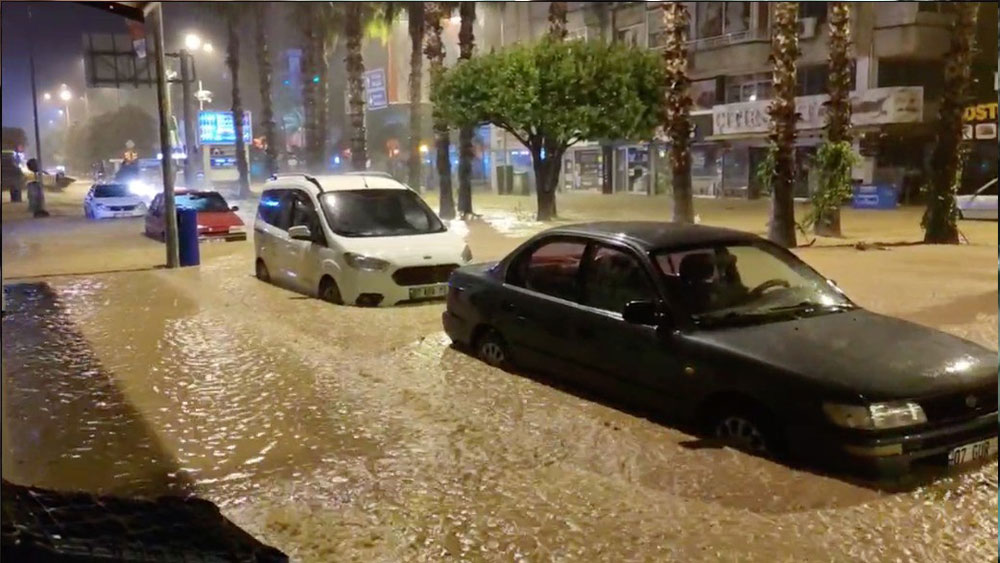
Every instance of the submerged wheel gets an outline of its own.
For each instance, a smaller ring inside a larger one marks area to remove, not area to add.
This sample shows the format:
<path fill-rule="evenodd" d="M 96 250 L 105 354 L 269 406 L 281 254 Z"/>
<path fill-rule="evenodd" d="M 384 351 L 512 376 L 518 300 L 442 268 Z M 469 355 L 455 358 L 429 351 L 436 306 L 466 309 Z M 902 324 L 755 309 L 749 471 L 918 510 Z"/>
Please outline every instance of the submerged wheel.
<path fill-rule="evenodd" d="M 270 277 L 269 272 L 266 265 L 262 259 L 257 259 L 255 266 L 255 274 L 257 279 L 264 282 L 270 282 Z"/>
<path fill-rule="evenodd" d="M 783 451 L 780 432 L 777 425 L 769 415 L 761 409 L 729 405 L 730 406 L 717 409 L 711 420 L 711 431 L 713 436 L 732 447 L 756 455 L 768 457 L 780 455 Z"/>
<path fill-rule="evenodd" d="M 334 279 L 329 276 L 324 276 L 320 283 L 318 294 L 319 299 L 337 305 L 342 305 L 343 302 L 339 288 Z"/>
<path fill-rule="evenodd" d="M 485 330 L 477 339 L 474 346 L 477 357 L 486 363 L 492 366 L 504 369 L 509 367 L 511 363 L 511 359 L 508 346 L 500 334 L 494 329 L 490 328 Z"/>

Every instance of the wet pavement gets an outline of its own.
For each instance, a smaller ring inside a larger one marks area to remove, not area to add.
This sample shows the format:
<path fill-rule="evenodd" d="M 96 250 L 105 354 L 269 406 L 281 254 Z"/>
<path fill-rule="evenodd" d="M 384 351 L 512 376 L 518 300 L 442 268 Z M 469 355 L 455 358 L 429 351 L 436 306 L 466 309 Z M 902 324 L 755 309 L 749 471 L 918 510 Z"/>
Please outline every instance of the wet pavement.
<path fill-rule="evenodd" d="M 330 306 L 259 282 L 252 277 L 251 243 L 212 244 L 199 269 L 155 270 L 163 247 L 146 241 L 126 223 L 98 225 L 73 216 L 68 212 L 44 228 L 16 217 L 4 203 L 3 252 L 5 283 L 13 270 L 28 283 L 11 288 L 13 314 L 3 320 L 3 477 L 17 483 L 127 494 L 195 493 L 220 504 L 224 514 L 266 542 L 302 561 L 984 561 L 997 556 L 997 462 L 947 475 L 894 492 L 846 478 L 792 468 L 725 449 L 705 447 L 693 436 L 543 379 L 494 370 L 450 347 L 440 327 L 441 304 L 374 310 Z M 972 224 L 975 244 L 961 247 L 900 247 L 862 252 L 849 248 L 809 248 L 798 252 L 865 306 L 955 333 L 995 349 L 997 340 L 996 227 Z M 537 228 L 519 209 L 491 209 L 482 204 L 485 221 L 468 223 L 470 244 L 479 259 L 500 256 Z M 87 245 L 129 248 L 124 259 L 141 271 L 26 279 L 36 274 L 122 270 L 113 253 L 100 254 L 102 261 L 77 264 L 81 234 L 91 237 Z M 575 209 L 568 198 L 567 215 L 590 216 L 589 200 Z M 903 233 L 905 227 L 892 223 L 885 233 Z M 40 236 L 58 242 L 30 247 Z M 75 236 L 59 238 L 64 227 Z"/>

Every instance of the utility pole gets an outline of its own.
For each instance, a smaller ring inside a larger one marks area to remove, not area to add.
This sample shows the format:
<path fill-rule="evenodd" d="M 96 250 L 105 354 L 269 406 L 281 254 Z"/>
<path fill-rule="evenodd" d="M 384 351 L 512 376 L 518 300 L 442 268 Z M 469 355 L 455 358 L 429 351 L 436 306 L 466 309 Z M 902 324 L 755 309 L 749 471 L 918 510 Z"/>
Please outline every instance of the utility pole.
<path fill-rule="evenodd" d="M 185 186 L 189 188 L 193 187 L 196 175 L 195 166 L 196 160 L 195 156 L 196 148 L 195 121 L 193 105 L 194 98 L 192 90 L 194 78 L 194 60 L 192 54 L 186 49 L 180 49 L 180 56 L 183 114 L 185 134 L 184 136 L 185 152 L 184 176 Z"/>
<path fill-rule="evenodd" d="M 157 88 L 159 127 L 162 162 L 166 255 L 166 264 L 168 268 L 179 268 L 179 252 L 177 219 L 174 186 L 174 164 L 169 125 L 171 117 L 169 93 L 166 72 L 161 2 L 155 2 L 149 7 L 146 17 L 146 22 L 152 33 L 155 52 L 155 64 Z"/>
<path fill-rule="evenodd" d="M 30 6 L 27 8 L 28 24 L 29 58 L 33 114 L 37 169 L 35 173 L 35 182 L 37 182 L 40 195 L 39 210 L 44 211 L 44 192 L 42 155 L 38 114 L 38 97 L 36 80 L 36 76 L 34 40 L 34 31 L 32 19 L 32 12 Z M 29 204 L 30 202 L 31 193 L 29 189 Z"/>

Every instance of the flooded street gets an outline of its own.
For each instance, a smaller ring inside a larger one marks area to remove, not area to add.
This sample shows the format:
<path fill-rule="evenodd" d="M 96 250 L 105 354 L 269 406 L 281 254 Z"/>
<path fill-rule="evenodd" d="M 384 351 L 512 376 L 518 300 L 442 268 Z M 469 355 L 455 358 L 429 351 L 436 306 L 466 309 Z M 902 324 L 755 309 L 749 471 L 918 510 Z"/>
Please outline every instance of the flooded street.
<path fill-rule="evenodd" d="M 141 237 L 137 220 L 98 224 L 82 219 L 74 190 L 53 198 L 53 218 L 32 222 L 3 204 L 4 283 L 23 282 L 10 288 L 9 315 L 3 320 L 3 477 L 16 483 L 121 494 L 196 494 L 219 504 L 224 514 L 259 538 L 301 561 L 887 561 L 993 561 L 997 543 L 997 461 L 893 492 L 843 477 L 823 475 L 704 445 L 695 436 L 548 381 L 496 370 L 450 347 L 439 322 L 443 303 L 380 310 L 337 307 L 259 282 L 253 276 L 252 243 L 203 244 L 201 268 L 161 271 L 162 245 Z M 861 306 L 947 331 L 995 349 L 997 341 L 996 223 L 962 223 L 971 244 L 958 247 L 893 246 L 865 251 L 823 240 L 797 254 L 840 284 Z M 484 220 L 464 224 L 476 259 L 501 257 L 538 228 L 524 211 L 527 199 L 486 197 L 481 204 Z M 919 210 L 845 214 L 844 230 L 868 241 L 895 242 L 919 237 Z M 662 198 L 605 198 L 606 215 L 591 196 L 562 199 L 560 211 L 569 219 L 667 216 Z M 764 216 L 759 202 L 696 202 L 703 222 L 763 231 Z"/>

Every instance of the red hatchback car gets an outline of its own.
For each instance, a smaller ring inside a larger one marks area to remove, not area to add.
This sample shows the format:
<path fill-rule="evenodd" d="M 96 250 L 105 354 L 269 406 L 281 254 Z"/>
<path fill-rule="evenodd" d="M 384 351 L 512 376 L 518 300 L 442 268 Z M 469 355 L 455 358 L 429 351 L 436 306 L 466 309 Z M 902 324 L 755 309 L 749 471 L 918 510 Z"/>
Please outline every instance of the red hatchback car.
<path fill-rule="evenodd" d="M 239 208 L 230 206 L 218 192 L 178 189 L 175 193 L 175 203 L 177 208 L 195 209 L 197 211 L 199 238 L 205 240 L 245 241 L 247 237 L 245 224 L 235 212 Z M 163 193 L 155 195 L 145 217 L 145 235 L 160 241 L 165 240 L 165 223 Z"/>

